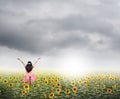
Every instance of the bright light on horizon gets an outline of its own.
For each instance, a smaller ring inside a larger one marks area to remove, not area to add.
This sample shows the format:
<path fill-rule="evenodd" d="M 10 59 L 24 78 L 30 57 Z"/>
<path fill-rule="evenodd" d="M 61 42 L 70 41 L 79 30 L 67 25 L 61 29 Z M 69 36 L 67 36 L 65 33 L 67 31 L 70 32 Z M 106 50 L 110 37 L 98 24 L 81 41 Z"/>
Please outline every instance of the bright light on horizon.
<path fill-rule="evenodd" d="M 92 60 L 92 58 L 88 53 L 80 52 L 79 50 L 67 49 L 69 50 L 64 50 L 60 52 L 56 55 L 54 56 L 40 56 L 41 59 L 40 60 L 36 65 L 33 71 L 33 72 L 40 71 L 40 72 L 43 71 L 55 71 L 59 73 L 63 73 L 69 76 L 74 76 L 87 74 L 93 72 L 97 72 L 101 71 L 106 72 L 119 72 L 119 64 L 117 67 L 117 62 L 115 61 L 114 60 L 110 66 L 108 65 L 111 64 L 107 62 L 107 64 L 101 64 L 98 62 L 94 60 Z M 15 72 L 21 72 L 25 73 L 26 72 L 24 67 L 17 59 L 18 55 L 26 64 L 28 59 L 29 60 L 30 60 L 34 63 L 39 56 L 29 54 L 29 53 L 20 52 L 14 51 L 14 52 L 10 49 L 6 49 L 6 55 L 2 54 L 0 60 L 1 60 L 0 67 L 0 71 Z M 115 64 L 116 63 L 115 67 L 113 64 Z M 2 50 L 1 53 L 3 53 Z M 3 50 L 5 50 L 4 48 Z"/>
<path fill-rule="evenodd" d="M 59 60 L 59 65 L 58 63 L 59 67 L 59 70 L 66 74 L 67 75 L 72 76 L 83 75 L 89 73 L 92 69 L 90 65 L 90 60 L 89 62 L 88 57 L 87 59 L 84 55 L 83 56 L 81 52 L 81 54 L 71 53 L 72 52 L 70 49 L 70 52 L 66 53 L 63 55 L 62 56 Z"/>

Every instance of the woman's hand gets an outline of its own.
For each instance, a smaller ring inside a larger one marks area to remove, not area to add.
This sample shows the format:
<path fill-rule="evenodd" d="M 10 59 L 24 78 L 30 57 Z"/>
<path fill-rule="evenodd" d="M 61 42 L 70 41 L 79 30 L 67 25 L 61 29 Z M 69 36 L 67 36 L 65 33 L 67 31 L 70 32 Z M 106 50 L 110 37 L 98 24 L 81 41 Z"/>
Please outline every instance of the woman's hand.
<path fill-rule="evenodd" d="M 16 58 L 19 60 L 20 60 L 20 58 Z"/>

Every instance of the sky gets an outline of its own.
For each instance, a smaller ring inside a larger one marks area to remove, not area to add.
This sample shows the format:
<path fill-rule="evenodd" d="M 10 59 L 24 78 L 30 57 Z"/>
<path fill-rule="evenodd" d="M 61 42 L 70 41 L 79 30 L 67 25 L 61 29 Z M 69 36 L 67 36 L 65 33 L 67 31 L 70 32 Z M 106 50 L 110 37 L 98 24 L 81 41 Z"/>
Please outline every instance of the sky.
<path fill-rule="evenodd" d="M 36 64 L 35 69 L 38 70 L 52 70 L 63 71 L 69 74 L 76 73 L 83 73 L 97 71 L 105 71 L 109 72 L 111 71 L 120 72 L 120 43 L 119 45 L 120 39 L 120 11 L 119 13 L 120 5 L 120 0 L 0 0 L 0 70 L 6 70 L 10 71 L 13 70 L 24 71 L 24 67 L 22 65 L 17 59 L 18 57 L 22 59 L 26 64 L 29 60 L 34 63 L 39 56 L 41 60 Z"/>

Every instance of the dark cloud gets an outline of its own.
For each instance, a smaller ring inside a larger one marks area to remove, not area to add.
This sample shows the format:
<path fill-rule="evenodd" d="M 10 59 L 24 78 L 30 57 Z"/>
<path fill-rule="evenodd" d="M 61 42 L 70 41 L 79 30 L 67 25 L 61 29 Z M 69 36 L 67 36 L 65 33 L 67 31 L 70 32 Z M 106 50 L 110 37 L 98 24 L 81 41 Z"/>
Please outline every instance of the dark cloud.
<path fill-rule="evenodd" d="M 49 30 L 52 29 L 54 32 L 54 30 L 57 31 L 57 30 L 62 31 L 60 30 L 65 31 L 80 31 L 78 30 L 91 33 L 96 33 L 109 34 L 113 33 L 114 26 L 111 23 L 101 19 L 102 18 L 89 17 L 85 17 L 78 15 L 74 15 L 76 16 L 70 16 L 63 19 L 55 19 L 39 20 L 40 19 L 30 20 L 28 21 L 28 25 L 29 25 L 42 26 L 42 29 L 46 29 L 45 28 Z"/>
<path fill-rule="evenodd" d="M 113 0 L 115 1 L 111 0 L 99 0 L 100 3 L 105 4 L 112 5 L 120 3 L 119 2 L 119 0 Z"/>
<path fill-rule="evenodd" d="M 23 51 L 27 51 L 31 53 L 41 53 L 41 54 L 53 52 L 53 51 L 62 49 L 71 48 L 84 49 L 89 50 L 89 49 L 97 51 L 100 49 L 101 50 L 109 50 L 109 48 L 113 49 L 119 49 L 119 43 L 118 45 L 119 37 L 119 30 L 116 30 L 116 25 L 120 23 L 117 20 L 119 19 L 118 8 L 119 8 L 117 0 L 115 2 L 111 0 L 110 1 L 106 1 L 94 0 L 92 1 L 97 1 L 95 3 L 87 1 L 84 2 L 81 0 L 80 1 L 76 0 L 75 1 L 71 0 L 69 2 L 66 0 L 52 0 L 52 2 L 48 0 L 44 1 L 45 0 L 34 0 L 36 1 L 30 0 L 20 0 L 12 1 L 14 0 L 9 1 L 1 0 L 0 3 L 0 23 L 1 21 L 0 28 L 0 46 L 6 46 L 12 49 L 22 50 Z M 97 37 L 94 38 L 94 35 L 97 35 Z M 59 6 L 60 4 L 61 8 Z"/>
<path fill-rule="evenodd" d="M 113 37 L 113 38 L 111 42 L 111 49 L 115 51 L 113 52 L 119 52 L 120 50 L 120 43 L 119 45 L 120 39 L 120 34 L 116 35 Z"/>

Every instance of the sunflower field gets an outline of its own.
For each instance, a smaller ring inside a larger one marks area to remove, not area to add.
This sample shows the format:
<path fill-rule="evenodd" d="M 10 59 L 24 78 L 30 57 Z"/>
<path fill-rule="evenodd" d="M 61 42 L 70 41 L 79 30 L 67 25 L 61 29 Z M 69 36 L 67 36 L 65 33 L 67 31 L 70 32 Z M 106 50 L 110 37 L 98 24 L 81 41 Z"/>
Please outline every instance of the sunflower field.
<path fill-rule="evenodd" d="M 60 74 L 54 73 L 43 72 L 44 73 L 36 73 L 37 80 L 32 84 L 30 85 L 26 84 L 28 83 L 23 83 L 22 81 L 24 74 L 22 73 L 13 73 L 7 74 L 1 73 L 0 76 L 0 99 L 120 99 L 120 76 L 117 74 L 95 74 L 89 75 L 82 77 L 70 77 L 70 78 Z"/>

